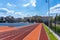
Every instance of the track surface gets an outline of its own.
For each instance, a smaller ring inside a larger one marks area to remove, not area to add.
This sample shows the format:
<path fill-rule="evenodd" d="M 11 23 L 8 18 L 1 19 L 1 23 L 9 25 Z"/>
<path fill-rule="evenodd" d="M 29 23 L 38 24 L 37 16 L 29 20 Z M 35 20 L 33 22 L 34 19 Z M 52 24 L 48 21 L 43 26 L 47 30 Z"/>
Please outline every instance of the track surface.
<path fill-rule="evenodd" d="M 48 40 L 48 38 L 44 29 L 42 25 L 43 24 L 33 24 L 35 25 L 25 26 L 27 27 L 18 28 L 14 30 L 2 32 L 0 32 L 0 40 Z M 34 37 L 34 35 L 35 35 L 35 36 Z M 44 37 L 44 38 L 43 39 L 43 37 Z"/>

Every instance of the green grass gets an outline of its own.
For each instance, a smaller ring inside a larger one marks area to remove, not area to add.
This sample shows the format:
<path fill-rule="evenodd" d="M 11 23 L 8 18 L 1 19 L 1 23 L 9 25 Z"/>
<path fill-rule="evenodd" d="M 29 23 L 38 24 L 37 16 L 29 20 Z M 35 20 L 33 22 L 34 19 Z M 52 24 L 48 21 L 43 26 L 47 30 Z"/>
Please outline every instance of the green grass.
<path fill-rule="evenodd" d="M 49 30 L 45 24 L 44 23 L 44 27 L 50 40 L 57 40 L 57 39 Z"/>
<path fill-rule="evenodd" d="M 56 26 L 56 32 L 59 34 L 60 34 L 60 26 Z M 55 26 L 52 26 L 52 30 L 54 30 L 55 32 Z"/>

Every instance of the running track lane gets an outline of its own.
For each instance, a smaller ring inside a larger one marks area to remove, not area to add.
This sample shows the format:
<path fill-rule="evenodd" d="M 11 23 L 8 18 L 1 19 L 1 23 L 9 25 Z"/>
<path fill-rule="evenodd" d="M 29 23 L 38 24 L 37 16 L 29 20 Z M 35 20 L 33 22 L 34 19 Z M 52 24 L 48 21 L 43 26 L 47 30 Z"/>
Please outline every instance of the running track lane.
<path fill-rule="evenodd" d="M 44 28 L 43 24 L 40 26 L 42 26 L 40 34 L 40 36 L 39 40 L 48 40 L 48 37 Z"/>
<path fill-rule="evenodd" d="M 33 24 L 35 25 L 32 25 L 28 27 L 22 28 L 20 29 L 7 32 L 4 32 L 0 34 L 0 40 L 21 40 L 27 35 L 34 29 L 39 25 L 37 24 Z"/>
<path fill-rule="evenodd" d="M 31 33 L 26 36 L 23 40 L 39 40 L 40 36 L 41 28 L 42 28 L 42 24 L 39 24 Z"/>
<path fill-rule="evenodd" d="M 36 26 L 38 27 L 34 29 L 31 33 L 26 36 L 23 40 L 48 40 L 48 37 L 44 29 L 42 24 L 38 25 L 40 26 Z"/>

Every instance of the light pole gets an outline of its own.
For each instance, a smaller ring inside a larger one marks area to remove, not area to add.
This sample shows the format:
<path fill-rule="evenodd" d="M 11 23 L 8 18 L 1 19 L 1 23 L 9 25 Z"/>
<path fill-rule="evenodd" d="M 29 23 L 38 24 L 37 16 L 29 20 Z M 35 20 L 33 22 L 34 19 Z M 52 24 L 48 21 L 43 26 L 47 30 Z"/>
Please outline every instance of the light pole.
<path fill-rule="evenodd" d="M 50 0 L 46 0 L 46 2 L 48 5 L 48 17 L 49 15 L 48 20 L 48 25 L 50 28 Z"/>

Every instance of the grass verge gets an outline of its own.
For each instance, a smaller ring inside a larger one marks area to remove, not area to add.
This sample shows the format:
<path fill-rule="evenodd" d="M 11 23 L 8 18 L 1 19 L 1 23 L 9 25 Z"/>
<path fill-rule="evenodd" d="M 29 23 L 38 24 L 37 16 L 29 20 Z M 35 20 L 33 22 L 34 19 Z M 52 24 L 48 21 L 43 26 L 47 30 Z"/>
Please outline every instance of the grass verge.
<path fill-rule="evenodd" d="M 50 40 L 58 40 L 52 33 L 52 31 L 51 33 L 45 24 L 44 23 L 44 28 L 47 33 L 48 36 Z"/>
<path fill-rule="evenodd" d="M 56 26 L 56 32 L 59 36 L 60 34 L 60 26 Z M 54 27 L 53 25 L 51 29 L 55 32 L 55 25 Z"/>

